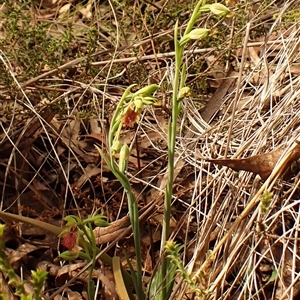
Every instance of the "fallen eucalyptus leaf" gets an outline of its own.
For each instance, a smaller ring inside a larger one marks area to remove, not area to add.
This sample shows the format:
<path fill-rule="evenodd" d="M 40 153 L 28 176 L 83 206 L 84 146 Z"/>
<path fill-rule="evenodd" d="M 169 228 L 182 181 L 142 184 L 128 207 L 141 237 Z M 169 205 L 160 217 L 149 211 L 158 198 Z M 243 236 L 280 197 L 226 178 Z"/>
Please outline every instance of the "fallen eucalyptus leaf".
<path fill-rule="evenodd" d="M 208 159 L 204 158 L 205 160 L 221 166 L 226 166 L 236 171 L 240 171 L 242 170 L 251 172 L 260 176 L 264 180 L 268 178 L 284 151 L 284 147 L 280 147 L 267 153 L 251 156 L 246 158 L 238 159 Z M 295 161 L 300 158 L 300 145 L 299 143 L 291 153 L 282 174 L 284 175 L 284 179 L 290 179 L 294 175 L 291 169 L 292 165 Z"/>

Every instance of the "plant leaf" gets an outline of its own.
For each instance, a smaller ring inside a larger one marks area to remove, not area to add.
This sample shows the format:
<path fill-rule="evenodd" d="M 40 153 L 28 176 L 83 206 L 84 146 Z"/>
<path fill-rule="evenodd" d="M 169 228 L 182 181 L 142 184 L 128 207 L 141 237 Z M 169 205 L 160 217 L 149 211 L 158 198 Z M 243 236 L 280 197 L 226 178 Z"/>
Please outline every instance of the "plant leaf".
<path fill-rule="evenodd" d="M 120 266 L 120 258 L 116 256 L 115 255 L 112 259 L 112 263 L 113 273 L 116 285 L 116 290 L 121 300 L 130 300 L 130 298 L 128 295 L 126 287 L 123 279 L 122 272 Z"/>

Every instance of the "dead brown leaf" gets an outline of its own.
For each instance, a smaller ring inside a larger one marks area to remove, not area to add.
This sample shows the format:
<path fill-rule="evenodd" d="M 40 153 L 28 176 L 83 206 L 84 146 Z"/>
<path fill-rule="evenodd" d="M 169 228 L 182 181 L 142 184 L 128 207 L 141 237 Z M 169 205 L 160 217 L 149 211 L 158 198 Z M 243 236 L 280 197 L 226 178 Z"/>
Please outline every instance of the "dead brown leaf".
<path fill-rule="evenodd" d="M 202 117 L 205 122 L 209 123 L 211 119 L 218 111 L 223 103 L 223 100 L 228 91 L 234 82 L 237 75 L 237 73 L 232 70 L 230 70 L 227 75 L 221 82 L 221 83 L 219 87 L 209 100 L 201 114 Z"/>
<path fill-rule="evenodd" d="M 16 250 L 11 251 L 9 258 L 10 264 L 14 264 L 16 262 L 20 260 L 26 256 L 30 253 L 34 251 L 39 250 L 42 248 L 46 248 L 46 246 L 37 246 L 27 243 L 25 243 L 18 247 L 18 249 Z"/>
<path fill-rule="evenodd" d="M 242 170 L 251 172 L 259 175 L 263 180 L 267 179 L 273 170 L 278 160 L 281 156 L 285 150 L 282 146 L 270 152 L 252 156 L 246 158 L 238 159 L 205 159 L 205 160 L 221 166 L 226 166 L 236 171 Z M 300 144 L 298 144 L 296 148 L 292 152 L 284 169 L 283 174 L 285 179 L 288 179 L 292 177 L 291 166 L 296 160 L 300 158 Z"/>

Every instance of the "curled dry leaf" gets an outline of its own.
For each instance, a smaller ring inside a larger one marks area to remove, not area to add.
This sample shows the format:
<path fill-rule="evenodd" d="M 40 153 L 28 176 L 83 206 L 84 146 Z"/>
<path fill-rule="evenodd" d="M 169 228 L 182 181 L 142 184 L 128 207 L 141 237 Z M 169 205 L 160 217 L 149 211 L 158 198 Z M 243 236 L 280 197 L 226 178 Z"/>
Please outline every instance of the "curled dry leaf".
<path fill-rule="evenodd" d="M 9 261 L 11 265 L 21 260 L 26 256 L 32 252 L 35 251 L 39 250 L 43 248 L 46 248 L 46 246 L 37 246 L 27 243 L 20 245 L 16 250 L 12 250 L 9 255 Z"/>
<path fill-rule="evenodd" d="M 267 179 L 273 170 L 277 162 L 285 150 L 284 147 L 280 147 L 267 153 L 251 156 L 246 158 L 238 159 L 205 159 L 205 160 L 221 166 L 226 166 L 236 171 L 240 171 L 242 170 L 251 172 L 259 175 L 263 180 Z M 291 178 L 293 174 L 291 170 L 292 164 L 300 158 L 300 143 L 295 148 L 291 153 L 283 172 L 284 178 L 287 179 Z"/>

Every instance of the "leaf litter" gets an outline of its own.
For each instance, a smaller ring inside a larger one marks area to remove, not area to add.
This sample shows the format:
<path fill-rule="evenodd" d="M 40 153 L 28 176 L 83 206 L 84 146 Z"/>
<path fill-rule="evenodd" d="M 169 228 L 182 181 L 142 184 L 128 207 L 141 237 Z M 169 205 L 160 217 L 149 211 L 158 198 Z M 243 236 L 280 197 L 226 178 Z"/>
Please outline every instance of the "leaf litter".
<path fill-rule="evenodd" d="M 299 157 L 299 73 L 297 68 L 299 61 L 299 26 L 270 30 L 269 40 L 259 38 L 243 43 L 250 46 L 244 57 L 247 63 L 241 64 L 242 51 L 234 50 L 236 60 L 232 64 L 234 69 L 220 74 L 219 70 L 223 65 L 208 52 L 201 56 L 187 54 L 187 61 L 206 58 L 206 62 L 213 68 L 210 74 L 212 92 L 203 110 L 199 107 L 192 97 L 183 101 L 183 112 L 177 139 L 172 229 L 172 236 L 185 245 L 183 256 L 188 270 L 194 275 L 202 267 L 207 271 L 206 254 L 218 248 L 209 266 L 209 276 L 200 282 L 210 293 L 208 297 L 216 299 L 238 299 L 246 296 L 251 299 L 289 299 L 295 299 L 300 294 L 297 280 L 299 276 L 297 227 L 299 223 L 299 172 L 295 166 Z M 66 92 L 59 95 L 51 105 L 63 100 L 68 108 L 58 115 L 38 106 L 33 107 L 20 82 L 19 93 L 25 93 L 24 100 L 16 100 L 15 105 L 25 110 L 29 117 L 24 120 L 15 112 L 6 116 L 1 112 L 2 129 L 1 134 L 1 167 L 2 209 L 9 209 L 31 217 L 61 223 L 63 215 L 76 213 L 83 218 L 96 209 L 103 209 L 112 224 L 105 228 L 95 228 L 94 232 L 101 247 L 118 242 L 115 253 L 121 257 L 122 264 L 127 267 L 124 251 L 134 258 L 128 210 L 122 189 L 109 170 L 100 160 L 93 146 L 96 142 L 106 148 L 106 129 L 109 122 L 109 111 L 120 96 L 108 87 L 103 91 L 101 85 L 80 81 L 80 77 L 69 82 Z M 138 127 L 124 132 L 123 138 L 133 145 L 128 167 L 128 171 L 140 209 L 141 220 L 145 223 L 142 244 L 146 280 L 150 279 L 158 257 L 158 247 L 161 231 L 163 192 L 167 178 L 166 168 L 168 107 L 164 109 L 148 109 L 142 117 Z M 30 258 L 45 265 L 45 260 L 53 264 L 48 287 L 63 287 L 66 279 L 77 277 L 83 265 L 79 262 L 64 266 L 54 271 L 56 264 L 52 262 L 57 253 L 55 246 L 44 252 L 41 258 L 28 252 L 19 257 L 19 247 L 14 247 L 15 257 L 24 262 Z M 141 58 L 143 65 L 149 72 L 149 80 L 157 80 L 158 74 L 162 74 L 171 88 L 173 63 L 152 62 L 151 57 Z M 93 275 L 101 281 L 106 299 L 112 299 L 116 288 L 109 283 L 112 278 L 111 270 L 106 267 L 103 275 L 98 269 Z M 51 71 L 27 82 L 25 87 L 40 88 L 35 86 L 36 82 L 47 88 L 56 88 L 56 83 L 49 80 L 58 70 Z M 272 192 L 272 202 L 266 214 L 261 216 L 259 201 L 262 185 Z M 59 17 L 62 21 L 72 7 L 62 1 L 51 10 L 59 12 Z M 23 234 L 21 225 L 18 232 L 19 238 L 37 242 L 41 234 L 32 230 L 29 237 Z M 179 280 L 175 299 L 181 299 L 190 292 Z M 239 218 L 253 199 L 258 199 L 243 219 Z M 118 50 L 119 60 L 111 63 L 120 64 L 129 54 Z M 92 109 L 96 115 L 79 117 L 84 108 Z M 83 286 L 87 279 L 85 274 L 78 277 L 77 286 Z M 32 208 L 32 200 L 36 196 L 44 204 Z M 222 239 L 235 224 L 239 224 L 227 240 Z M 295 143 L 296 145 L 280 169 L 282 160 Z M 87 7 L 83 13 L 85 18 L 89 18 L 92 11 Z M 80 297 L 69 285 L 67 294 Z M 243 70 L 240 85 L 235 84 L 238 78 L 239 69 Z M 155 49 L 141 45 L 143 54 Z M 81 60 L 71 63 L 80 70 Z M 110 29 L 102 24 L 101 29 L 107 33 Z M 114 42 L 106 40 L 108 50 Z M 54 78 L 60 85 L 66 80 Z M 297 5 L 297 1 L 291 1 L 287 5 Z M 252 18 L 253 24 L 258 20 L 258 15 Z M 288 177 L 283 177 L 288 170 L 292 171 Z M 264 183 L 256 178 L 255 174 L 259 174 Z M 95 66 L 98 62 L 96 54 L 93 62 Z M 105 9 L 106 17 L 110 17 L 109 10 Z M 55 202 L 49 203 L 49 198 L 55 198 Z M 44 241 L 51 238 L 44 235 Z"/>

